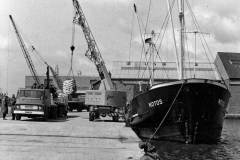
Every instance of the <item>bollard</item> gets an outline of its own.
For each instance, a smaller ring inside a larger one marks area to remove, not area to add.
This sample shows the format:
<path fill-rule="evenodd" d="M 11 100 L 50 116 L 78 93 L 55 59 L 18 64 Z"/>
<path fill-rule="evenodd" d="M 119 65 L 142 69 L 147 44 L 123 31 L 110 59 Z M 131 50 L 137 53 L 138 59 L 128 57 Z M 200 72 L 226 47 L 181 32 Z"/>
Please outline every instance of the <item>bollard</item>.
<path fill-rule="evenodd" d="M 158 154 L 157 153 L 155 146 L 154 146 L 147 142 L 140 142 L 139 144 L 139 148 L 144 150 L 144 155 L 139 159 L 142 160 L 160 160 L 160 158 Z"/>

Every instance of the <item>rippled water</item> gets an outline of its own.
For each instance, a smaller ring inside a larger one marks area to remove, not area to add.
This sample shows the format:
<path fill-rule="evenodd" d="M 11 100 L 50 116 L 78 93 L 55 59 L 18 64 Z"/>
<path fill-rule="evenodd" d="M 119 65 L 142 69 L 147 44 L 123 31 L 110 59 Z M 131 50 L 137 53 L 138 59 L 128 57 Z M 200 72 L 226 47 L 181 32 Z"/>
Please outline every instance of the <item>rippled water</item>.
<path fill-rule="evenodd" d="M 172 142 L 158 142 L 156 146 L 157 146 L 158 153 L 161 158 L 165 160 L 240 160 L 240 120 L 236 119 L 226 119 L 224 123 L 224 127 L 222 135 L 222 139 L 220 143 L 216 145 L 207 145 L 203 144 L 193 145 L 187 144 L 189 145 Z"/>

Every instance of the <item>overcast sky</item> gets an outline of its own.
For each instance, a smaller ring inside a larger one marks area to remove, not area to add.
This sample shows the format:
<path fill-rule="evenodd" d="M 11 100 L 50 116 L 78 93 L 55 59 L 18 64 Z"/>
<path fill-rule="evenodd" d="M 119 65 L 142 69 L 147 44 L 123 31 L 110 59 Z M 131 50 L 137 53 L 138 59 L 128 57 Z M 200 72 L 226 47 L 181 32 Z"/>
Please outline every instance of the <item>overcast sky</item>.
<path fill-rule="evenodd" d="M 0 87 L 4 92 L 15 93 L 18 87 L 24 87 L 24 80 L 25 75 L 31 75 L 23 56 L 8 16 L 11 13 L 19 30 L 28 46 L 33 45 L 51 66 L 59 65 L 60 75 L 66 75 L 70 67 L 70 48 L 71 42 L 73 9 L 72 0 L 0 0 Z M 92 31 L 100 49 L 104 59 L 110 69 L 112 64 L 111 61 L 122 61 L 133 60 L 137 61 L 140 60 L 141 42 L 136 15 L 133 16 L 133 3 L 137 3 L 139 19 L 145 24 L 150 0 L 79 0 Z M 240 0 L 189 0 L 203 32 L 210 33 L 206 39 L 209 43 L 209 46 L 214 54 L 219 51 L 240 52 L 240 9 Z M 75 41 L 76 49 L 74 55 L 74 71 L 77 72 L 81 70 L 83 74 L 95 73 L 95 69 L 91 62 L 84 56 L 87 46 L 80 27 L 76 27 L 76 37 Z M 151 0 L 151 9 L 147 33 L 152 30 L 159 31 L 167 9 L 166 0 Z M 34 63 L 39 75 L 44 75 L 46 71 L 46 67 L 42 64 L 35 54 L 30 51 Z M 166 54 L 165 60 L 172 60 L 173 55 Z M 130 51 L 130 42 L 132 32 L 132 47 Z M 189 48 L 193 48 L 193 45 L 190 41 Z"/>

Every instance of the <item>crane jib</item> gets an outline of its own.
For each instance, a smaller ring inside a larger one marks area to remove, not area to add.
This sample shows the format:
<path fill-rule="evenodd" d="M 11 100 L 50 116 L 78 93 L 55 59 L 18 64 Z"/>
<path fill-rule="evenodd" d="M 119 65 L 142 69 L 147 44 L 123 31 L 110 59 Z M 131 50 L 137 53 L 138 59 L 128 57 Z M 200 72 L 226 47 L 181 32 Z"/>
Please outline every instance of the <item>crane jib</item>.
<path fill-rule="evenodd" d="M 113 85 L 109 72 L 108 72 L 101 54 L 94 37 L 87 22 L 86 18 L 78 1 L 77 0 L 73 0 L 73 5 L 75 10 L 75 14 L 73 19 L 73 23 L 76 24 L 80 25 L 84 34 L 84 36 L 87 42 L 88 48 L 88 50 L 85 55 L 94 63 L 101 79 L 102 81 L 103 79 L 105 84 L 110 87 L 107 88 L 113 89 Z"/>
<path fill-rule="evenodd" d="M 16 34 L 18 40 L 22 51 L 25 59 L 26 59 L 27 64 L 34 79 L 37 85 L 39 86 L 41 85 L 40 82 L 38 75 L 34 66 L 32 60 L 25 44 L 22 37 L 19 32 L 13 19 L 11 15 L 9 15 L 9 17 L 11 21 Z"/>

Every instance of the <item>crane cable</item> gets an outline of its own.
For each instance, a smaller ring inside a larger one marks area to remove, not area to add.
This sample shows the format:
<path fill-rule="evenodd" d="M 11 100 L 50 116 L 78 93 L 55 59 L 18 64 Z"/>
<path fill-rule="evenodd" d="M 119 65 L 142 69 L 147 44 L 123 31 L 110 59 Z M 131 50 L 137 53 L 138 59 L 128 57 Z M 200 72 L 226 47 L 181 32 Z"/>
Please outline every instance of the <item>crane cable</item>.
<path fill-rule="evenodd" d="M 37 53 L 35 54 L 39 56 L 37 57 L 38 56 L 34 56 L 39 59 L 38 60 L 48 66 L 49 66 L 47 62 L 45 60 L 36 49 L 32 44 L 31 47 L 32 52 L 33 52 Z"/>
<path fill-rule="evenodd" d="M 75 48 L 74 44 L 75 36 L 75 24 L 73 20 L 72 27 L 72 37 L 70 49 L 71 51 L 70 69 L 67 75 L 68 79 L 72 82 L 66 81 L 64 81 L 63 84 L 63 92 L 65 92 L 64 90 L 66 89 L 66 92 L 68 95 L 67 91 L 69 88 L 70 87 L 72 91 L 70 92 L 74 92 L 78 89 L 77 88 L 76 82 L 73 70 L 73 56 Z M 73 76 L 70 76 L 71 75 Z M 67 87 L 64 87 L 65 86 Z"/>
<path fill-rule="evenodd" d="M 134 24 L 134 11 L 132 12 L 131 25 L 131 33 L 130 37 L 129 50 L 129 57 L 128 61 L 130 62 L 131 61 L 131 57 L 132 45 L 133 34 Z"/>
<path fill-rule="evenodd" d="M 73 69 L 72 65 L 73 67 L 73 55 L 75 48 L 74 44 L 75 36 L 75 25 L 73 21 L 72 28 L 72 39 L 70 48 L 71 52 L 71 58 L 70 65 L 70 69 L 68 73 L 68 75 L 69 77 L 72 73 L 72 78 L 75 79 Z"/>

